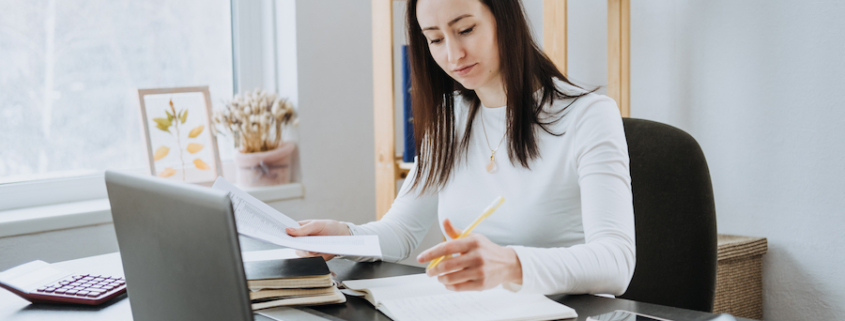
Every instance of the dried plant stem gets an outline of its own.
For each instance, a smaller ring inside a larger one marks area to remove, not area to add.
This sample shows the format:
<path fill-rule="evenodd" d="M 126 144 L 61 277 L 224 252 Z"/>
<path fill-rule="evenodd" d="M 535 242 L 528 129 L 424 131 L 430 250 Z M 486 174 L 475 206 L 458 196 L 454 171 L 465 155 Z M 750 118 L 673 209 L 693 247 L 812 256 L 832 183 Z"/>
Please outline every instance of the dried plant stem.
<path fill-rule="evenodd" d="M 176 132 L 176 139 L 179 152 L 180 161 L 182 166 L 182 178 L 184 182 L 186 179 L 185 173 L 186 169 L 183 154 L 183 149 L 181 143 L 181 138 L 179 129 L 179 125 L 180 121 L 179 117 L 176 117 L 177 114 L 175 109 L 171 103 L 170 107 L 172 112 L 174 116 L 174 125 Z"/>

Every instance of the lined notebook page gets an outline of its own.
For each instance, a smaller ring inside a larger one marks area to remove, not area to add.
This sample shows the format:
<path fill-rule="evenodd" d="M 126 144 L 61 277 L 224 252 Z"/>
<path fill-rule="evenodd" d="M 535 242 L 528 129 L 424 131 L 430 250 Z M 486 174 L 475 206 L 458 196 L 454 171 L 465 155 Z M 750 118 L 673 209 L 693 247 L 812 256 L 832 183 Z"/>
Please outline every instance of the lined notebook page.
<path fill-rule="evenodd" d="M 496 288 L 480 292 L 471 291 L 465 292 L 452 292 L 447 294 L 401 298 L 381 301 L 381 307 L 387 315 L 394 320 L 411 321 L 435 320 L 450 321 L 490 321 L 533 320 L 550 320 L 572 318 L 577 317 L 577 313 L 571 308 L 553 301 L 542 295 L 516 294 L 500 288 Z"/>
<path fill-rule="evenodd" d="M 355 290 L 369 292 L 372 298 L 371 302 L 375 305 L 383 299 L 396 299 L 414 296 L 421 296 L 443 294 L 451 293 L 442 283 L 438 282 L 436 278 L 427 276 L 426 274 L 415 274 L 408 275 L 375 279 L 343 281 L 343 283 L 347 288 Z"/>

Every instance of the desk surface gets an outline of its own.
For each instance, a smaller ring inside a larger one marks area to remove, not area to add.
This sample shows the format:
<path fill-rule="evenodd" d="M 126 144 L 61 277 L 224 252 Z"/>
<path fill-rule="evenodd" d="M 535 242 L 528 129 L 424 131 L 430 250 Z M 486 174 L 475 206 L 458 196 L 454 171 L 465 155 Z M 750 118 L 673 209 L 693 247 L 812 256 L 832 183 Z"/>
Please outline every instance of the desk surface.
<path fill-rule="evenodd" d="M 17 321 L 43 320 L 84 321 L 109 320 L 119 321 L 132 319 L 129 300 L 126 294 L 120 296 L 115 299 L 100 306 L 83 306 L 32 304 L 7 291 L 0 289 L 0 320 Z M 586 320 L 586 317 L 616 310 L 625 310 L 644 313 L 673 320 L 686 320 L 695 321 L 706 320 L 712 314 L 620 299 L 614 299 L 585 295 L 554 295 L 550 298 L 573 308 L 579 313 L 579 321 Z M 331 270 L 335 272 L 339 281 L 351 279 L 363 279 L 403 275 L 424 272 L 422 268 L 384 262 L 366 263 L 359 263 L 343 259 L 335 259 L 328 262 Z M 320 315 L 329 319 L 354 320 L 380 320 L 389 321 L 390 319 L 374 309 L 366 300 L 356 297 L 348 297 L 347 303 L 306 308 L 306 311 Z M 122 265 L 118 253 L 97 256 L 57 263 L 61 267 L 67 270 L 119 276 L 123 276 Z M 242 244 L 245 249 L 253 250 L 262 249 L 263 246 Z"/>

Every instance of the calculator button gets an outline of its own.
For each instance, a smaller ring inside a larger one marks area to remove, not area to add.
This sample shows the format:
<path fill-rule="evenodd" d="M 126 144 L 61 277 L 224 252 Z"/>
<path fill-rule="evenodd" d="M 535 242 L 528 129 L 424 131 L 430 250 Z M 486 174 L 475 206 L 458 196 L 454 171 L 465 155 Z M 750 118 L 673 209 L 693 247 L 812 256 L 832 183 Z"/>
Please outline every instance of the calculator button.
<path fill-rule="evenodd" d="M 78 291 L 77 294 L 79 296 L 84 296 L 91 292 L 90 291 L 86 291 L 84 290 L 82 291 Z"/>
<path fill-rule="evenodd" d="M 75 295 L 78 291 L 79 290 L 75 290 L 71 289 L 73 290 L 68 290 L 64 293 L 70 295 Z"/>
<path fill-rule="evenodd" d="M 115 288 L 117 286 L 109 285 L 104 288 L 107 290 L 111 290 Z"/>
<path fill-rule="evenodd" d="M 44 290 L 44 292 L 51 293 L 55 291 L 57 289 L 54 287 L 48 287 L 48 288 Z"/>
<path fill-rule="evenodd" d="M 58 289 L 53 293 L 59 294 L 63 294 L 68 290 L 64 289 Z"/>
<path fill-rule="evenodd" d="M 59 282 L 59 284 L 66 285 L 66 284 L 70 284 L 72 282 L 67 280 L 63 280 Z"/>
<path fill-rule="evenodd" d="M 48 288 L 46 287 L 41 287 L 36 290 L 39 292 L 43 292 Z"/>
<path fill-rule="evenodd" d="M 104 280 L 102 277 L 98 277 L 93 280 L 96 282 L 100 282 Z"/>
<path fill-rule="evenodd" d="M 91 297 L 96 297 L 102 295 L 102 292 L 91 292 L 86 296 Z"/>

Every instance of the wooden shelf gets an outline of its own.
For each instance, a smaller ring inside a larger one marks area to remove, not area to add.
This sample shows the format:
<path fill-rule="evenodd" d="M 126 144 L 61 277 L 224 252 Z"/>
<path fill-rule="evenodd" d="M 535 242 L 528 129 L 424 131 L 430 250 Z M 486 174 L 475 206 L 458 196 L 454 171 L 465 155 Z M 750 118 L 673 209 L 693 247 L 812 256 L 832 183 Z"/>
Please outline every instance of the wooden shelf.
<path fill-rule="evenodd" d="M 398 179 L 405 179 L 407 176 L 409 172 L 413 167 L 414 163 L 405 162 L 403 161 L 403 157 L 401 155 L 397 155 L 396 158 L 397 175 Z"/>
<path fill-rule="evenodd" d="M 396 180 L 405 178 L 412 165 L 396 157 L 395 143 L 395 122 L 393 52 L 393 0 L 372 0 L 374 108 L 376 185 L 376 218 L 380 219 L 389 209 L 397 193 Z M 629 101 L 630 93 L 630 48 L 630 0 L 608 0 L 608 95 L 617 101 L 623 117 L 629 117 L 630 111 Z M 543 40 L 545 52 L 560 69 L 566 75 L 567 57 L 567 0 L 543 0 Z"/>

